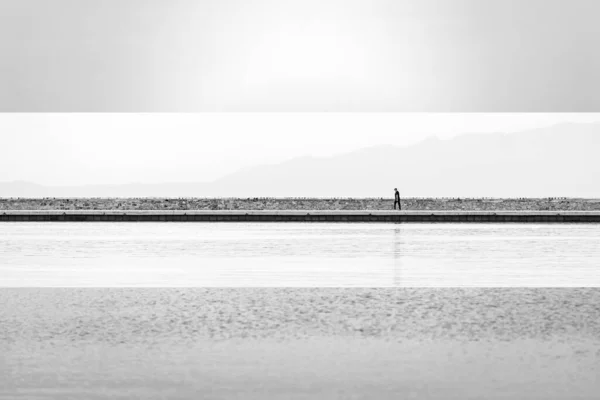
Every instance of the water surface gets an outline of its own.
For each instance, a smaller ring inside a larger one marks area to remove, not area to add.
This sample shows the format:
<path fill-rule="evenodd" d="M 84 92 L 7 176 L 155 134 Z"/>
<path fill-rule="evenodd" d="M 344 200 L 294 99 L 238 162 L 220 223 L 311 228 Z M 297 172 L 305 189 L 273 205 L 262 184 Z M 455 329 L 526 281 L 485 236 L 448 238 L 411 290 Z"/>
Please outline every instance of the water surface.
<path fill-rule="evenodd" d="M 346 287 L 391 287 L 472 286 L 485 287 L 522 286 L 563 287 L 600 286 L 600 224 L 391 224 L 259 223 L 2 223 L 0 227 L 0 287 L 42 286 L 65 287 L 103 287 L 112 286 L 147 287 L 331 286 Z"/>
<path fill-rule="evenodd" d="M 160 288 L 0 288 L 0 400 L 28 399 L 60 400 L 169 399 L 188 400 L 201 399 L 493 399 L 596 400 L 600 389 L 600 288 Z"/>

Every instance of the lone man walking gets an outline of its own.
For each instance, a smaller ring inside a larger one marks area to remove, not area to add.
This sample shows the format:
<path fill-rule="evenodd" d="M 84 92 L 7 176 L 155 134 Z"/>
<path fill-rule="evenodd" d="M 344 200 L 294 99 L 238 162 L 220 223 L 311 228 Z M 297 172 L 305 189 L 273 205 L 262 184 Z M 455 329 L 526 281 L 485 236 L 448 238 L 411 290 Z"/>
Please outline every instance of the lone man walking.
<path fill-rule="evenodd" d="M 398 209 L 401 210 L 400 197 L 400 195 L 397 189 L 397 188 L 394 189 L 395 193 L 394 206 L 394 211 L 396 208 L 396 204 L 398 204 Z"/>

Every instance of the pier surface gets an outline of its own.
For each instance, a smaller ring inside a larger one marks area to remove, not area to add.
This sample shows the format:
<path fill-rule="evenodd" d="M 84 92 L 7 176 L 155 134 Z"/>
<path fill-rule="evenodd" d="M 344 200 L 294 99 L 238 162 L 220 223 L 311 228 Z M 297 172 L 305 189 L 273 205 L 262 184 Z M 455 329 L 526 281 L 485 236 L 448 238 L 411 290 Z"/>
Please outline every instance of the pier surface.
<path fill-rule="evenodd" d="M 362 211 L 348 210 L 181 210 L 24 210 L 0 210 L 0 221 L 7 222 L 56 222 L 204 222 L 351 222 L 400 223 L 404 222 L 447 223 L 455 222 L 478 223 L 600 223 L 600 211 L 429 211 L 388 211 L 366 210 Z"/>
<path fill-rule="evenodd" d="M 224 210 L 284 210 L 303 211 L 307 210 L 334 211 L 393 211 L 393 198 L 226 198 L 4 198 L 0 197 L 0 213 L 5 210 L 105 210 L 109 211 L 124 210 L 146 210 L 169 211 L 205 210 L 209 211 Z M 516 211 L 600 211 L 600 198 L 419 198 L 401 197 L 402 210 L 411 211 Z"/>

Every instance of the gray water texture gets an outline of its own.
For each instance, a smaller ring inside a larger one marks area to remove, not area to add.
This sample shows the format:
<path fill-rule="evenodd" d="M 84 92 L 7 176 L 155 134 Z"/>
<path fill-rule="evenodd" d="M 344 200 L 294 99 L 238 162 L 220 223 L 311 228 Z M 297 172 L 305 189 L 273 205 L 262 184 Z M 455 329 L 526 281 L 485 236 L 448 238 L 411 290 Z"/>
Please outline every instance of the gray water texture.
<path fill-rule="evenodd" d="M 505 400 L 509 399 L 570 400 L 597 400 L 600 388 L 600 289 L 592 288 L 0 288 L 0 400 L 84 400 L 307 399 L 436 399 Z"/>
<path fill-rule="evenodd" d="M 0 287 L 583 287 L 600 287 L 600 224 L 381 224 L 309 223 L 2 223 L 0 227 Z"/>

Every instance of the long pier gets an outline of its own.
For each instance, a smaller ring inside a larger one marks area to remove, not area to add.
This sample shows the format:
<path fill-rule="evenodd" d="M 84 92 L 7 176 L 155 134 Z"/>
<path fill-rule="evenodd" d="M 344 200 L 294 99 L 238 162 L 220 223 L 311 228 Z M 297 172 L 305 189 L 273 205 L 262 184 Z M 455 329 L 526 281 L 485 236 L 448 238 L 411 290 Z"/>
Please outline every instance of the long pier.
<path fill-rule="evenodd" d="M 0 210 L 0 222 L 320 222 L 377 223 L 600 223 L 600 211 L 438 211 L 420 210 L 396 211 L 366 210 L 362 211 L 346 210 L 185 210 L 166 211 L 155 210 Z"/>

